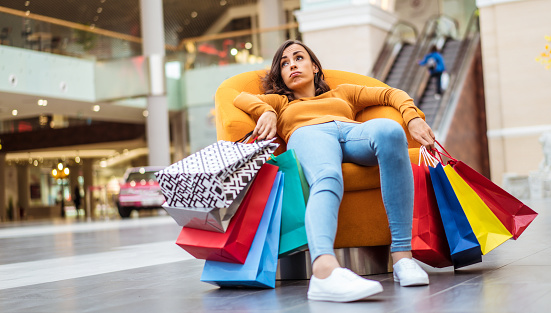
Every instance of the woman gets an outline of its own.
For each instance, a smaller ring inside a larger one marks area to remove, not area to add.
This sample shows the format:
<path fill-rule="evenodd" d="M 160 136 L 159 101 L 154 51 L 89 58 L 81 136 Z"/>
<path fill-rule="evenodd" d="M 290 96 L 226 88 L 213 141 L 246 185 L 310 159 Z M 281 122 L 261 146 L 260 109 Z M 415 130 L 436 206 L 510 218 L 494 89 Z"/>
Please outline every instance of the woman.
<path fill-rule="evenodd" d="M 333 246 L 336 233 L 338 211 L 343 193 L 342 162 L 351 162 L 366 166 L 379 165 L 383 200 L 389 221 L 392 240 L 391 251 L 394 267 L 394 280 L 405 286 L 428 284 L 428 276 L 411 258 L 411 235 L 413 204 L 413 178 L 406 137 L 401 125 L 389 119 L 377 119 L 362 123 L 354 121 L 355 114 L 367 106 L 376 105 L 391 105 L 401 112 L 412 138 L 428 147 L 433 147 L 434 135 L 430 128 L 418 114 L 411 98 L 403 91 L 391 88 L 341 85 L 331 91 L 325 82 L 320 62 L 311 50 L 299 41 L 286 41 L 275 54 L 272 65 L 263 82 L 266 95 L 239 94 L 234 101 L 235 106 L 250 114 L 258 122 L 252 134 L 260 139 L 271 139 L 277 134 L 286 141 L 288 149 L 294 149 L 310 185 L 310 195 L 306 210 L 305 223 L 313 271 L 308 292 L 308 299 L 341 302 L 355 301 L 383 291 L 380 282 L 365 279 L 346 269 L 341 268 L 334 254 Z"/>

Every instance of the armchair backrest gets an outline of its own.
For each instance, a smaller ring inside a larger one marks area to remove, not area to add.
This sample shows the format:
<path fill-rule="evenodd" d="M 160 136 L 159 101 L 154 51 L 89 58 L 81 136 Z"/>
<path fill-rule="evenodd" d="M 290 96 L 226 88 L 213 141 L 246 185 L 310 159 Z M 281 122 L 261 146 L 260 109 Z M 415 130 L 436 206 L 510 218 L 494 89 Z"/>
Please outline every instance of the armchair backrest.
<path fill-rule="evenodd" d="M 215 98 L 216 124 L 217 136 L 219 140 L 235 141 L 241 138 L 247 133 L 254 129 L 255 123 L 248 115 L 233 105 L 233 101 L 237 95 L 242 92 L 248 92 L 254 94 L 263 94 L 261 79 L 267 72 L 264 70 L 256 70 L 236 75 L 224 81 L 219 87 L 216 93 Z M 385 83 L 370 77 L 354 73 L 336 70 L 328 70 L 324 70 L 325 79 L 331 89 L 336 87 L 341 84 L 351 84 L 364 85 L 374 87 L 389 87 Z M 374 118 L 389 118 L 397 121 L 404 127 L 411 148 L 420 146 L 418 143 L 411 139 L 406 126 L 399 112 L 392 107 L 384 106 L 374 106 L 365 109 L 357 114 L 356 120 L 362 122 Z M 279 142 L 284 144 L 281 139 Z"/>

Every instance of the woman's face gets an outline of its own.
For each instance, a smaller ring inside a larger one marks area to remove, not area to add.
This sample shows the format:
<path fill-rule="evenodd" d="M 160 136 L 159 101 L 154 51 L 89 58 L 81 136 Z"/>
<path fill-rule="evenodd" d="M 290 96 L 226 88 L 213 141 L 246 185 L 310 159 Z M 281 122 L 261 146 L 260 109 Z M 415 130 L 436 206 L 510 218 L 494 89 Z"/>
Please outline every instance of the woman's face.
<path fill-rule="evenodd" d="M 280 63 L 280 72 L 284 82 L 289 89 L 294 93 L 297 98 L 304 97 L 311 97 L 315 96 L 314 74 L 318 72 L 318 68 L 313 63 L 308 53 L 305 48 L 298 44 L 292 44 L 284 50 Z"/>

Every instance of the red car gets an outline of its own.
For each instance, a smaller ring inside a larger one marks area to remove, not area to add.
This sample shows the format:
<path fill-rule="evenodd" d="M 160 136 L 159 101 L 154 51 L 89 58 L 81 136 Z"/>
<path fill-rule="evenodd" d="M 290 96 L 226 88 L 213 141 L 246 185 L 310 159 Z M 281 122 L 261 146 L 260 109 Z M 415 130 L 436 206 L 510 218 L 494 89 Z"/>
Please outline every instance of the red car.
<path fill-rule="evenodd" d="M 122 218 L 128 218 L 133 210 L 154 209 L 160 209 L 165 200 L 154 173 L 160 170 L 164 169 L 164 167 L 137 167 L 133 168 L 130 168 L 124 173 L 123 182 L 120 187 L 120 191 L 117 205 L 119 213 Z"/>

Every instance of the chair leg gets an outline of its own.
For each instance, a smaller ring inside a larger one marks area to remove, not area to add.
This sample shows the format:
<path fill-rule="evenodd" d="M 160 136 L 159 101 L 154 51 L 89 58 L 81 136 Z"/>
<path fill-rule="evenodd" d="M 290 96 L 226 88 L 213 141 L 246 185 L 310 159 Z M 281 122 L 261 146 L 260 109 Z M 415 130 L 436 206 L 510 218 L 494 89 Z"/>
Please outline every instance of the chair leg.
<path fill-rule="evenodd" d="M 390 246 L 371 246 L 369 247 L 343 248 L 335 249 L 336 256 L 341 266 L 348 268 L 359 275 L 372 275 L 392 272 L 392 263 L 390 255 Z M 311 261 L 308 251 L 304 251 L 279 259 L 276 277 L 279 280 L 286 280 L 309 279 L 312 274 Z"/>

